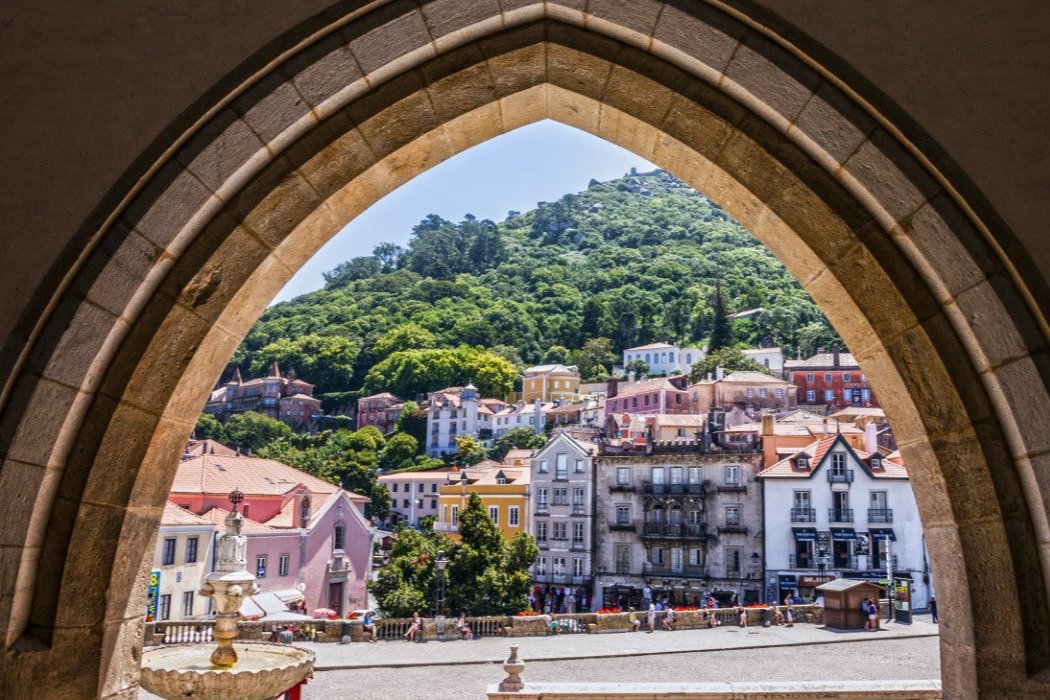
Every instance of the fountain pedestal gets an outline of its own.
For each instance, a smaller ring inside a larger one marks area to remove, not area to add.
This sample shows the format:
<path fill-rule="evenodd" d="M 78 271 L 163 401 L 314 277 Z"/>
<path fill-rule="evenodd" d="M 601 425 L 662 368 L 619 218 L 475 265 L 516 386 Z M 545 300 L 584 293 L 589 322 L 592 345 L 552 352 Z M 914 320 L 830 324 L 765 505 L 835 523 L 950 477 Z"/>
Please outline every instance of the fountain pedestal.
<path fill-rule="evenodd" d="M 242 698 L 246 700 L 271 700 L 278 693 L 296 685 L 313 673 L 314 652 L 286 645 L 261 642 L 234 642 L 238 636 L 239 611 L 244 598 L 260 591 L 254 577 L 246 568 L 246 539 L 241 533 L 243 518 L 236 508 L 244 496 L 236 490 L 229 495 L 233 508 L 225 521 L 225 533 L 219 537 L 215 571 L 207 576 L 199 594 L 211 598 L 217 612 L 214 637 L 219 645 L 212 651 L 198 645 L 180 645 L 154 648 L 144 652 L 141 667 L 141 684 L 146 690 L 169 700 L 192 698 L 203 700 Z"/>

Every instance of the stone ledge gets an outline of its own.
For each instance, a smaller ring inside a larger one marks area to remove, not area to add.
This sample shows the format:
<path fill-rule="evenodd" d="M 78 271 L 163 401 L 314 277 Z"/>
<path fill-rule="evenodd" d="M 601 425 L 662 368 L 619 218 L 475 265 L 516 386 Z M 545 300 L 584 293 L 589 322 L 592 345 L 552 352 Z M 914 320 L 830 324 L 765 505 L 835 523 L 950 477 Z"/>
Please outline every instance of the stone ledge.
<path fill-rule="evenodd" d="M 662 683 L 635 684 L 629 683 L 550 683 L 526 684 L 523 690 L 516 692 L 500 692 L 498 683 L 488 686 L 487 696 L 489 700 L 568 700 L 582 698 L 591 698 L 607 700 L 672 697 L 678 700 L 734 700 L 745 697 L 751 700 L 807 699 L 888 700 L 940 700 L 943 696 L 940 680 L 885 680 L 881 681 L 837 681 Z"/>

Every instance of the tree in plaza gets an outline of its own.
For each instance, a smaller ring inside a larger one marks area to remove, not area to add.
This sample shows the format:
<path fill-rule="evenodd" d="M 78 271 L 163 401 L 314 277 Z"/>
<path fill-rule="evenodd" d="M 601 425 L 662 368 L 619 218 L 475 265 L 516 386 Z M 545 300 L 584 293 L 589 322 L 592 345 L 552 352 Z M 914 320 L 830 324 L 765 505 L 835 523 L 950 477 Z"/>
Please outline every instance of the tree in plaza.
<path fill-rule="evenodd" d="M 289 426 L 275 419 L 260 413 L 251 411 L 232 415 L 225 425 L 225 433 L 227 444 L 245 450 L 257 450 L 266 444 L 283 437 L 290 437 L 293 433 Z"/>
<path fill-rule="evenodd" d="M 731 325 L 727 313 L 724 296 L 720 281 L 716 286 L 712 306 L 713 315 L 711 336 L 708 345 L 708 352 L 712 353 L 724 347 L 730 346 L 733 342 Z"/>
<path fill-rule="evenodd" d="M 705 379 L 708 374 L 714 375 L 717 367 L 722 367 L 727 373 L 737 371 L 754 371 L 773 376 L 773 372 L 768 368 L 746 357 L 740 349 L 731 347 L 725 347 L 707 355 L 702 361 L 693 364 L 690 375 L 691 381 L 695 383 Z"/>
<path fill-rule="evenodd" d="M 546 436 L 537 433 L 529 426 L 519 426 L 508 431 L 495 440 L 490 454 L 491 458 L 500 460 L 512 449 L 538 449 L 546 443 Z"/>
<path fill-rule="evenodd" d="M 225 443 L 226 436 L 224 427 L 219 420 L 212 415 L 208 414 L 201 414 L 197 422 L 193 433 L 196 439 L 200 440 L 205 439 L 214 440 Z"/>
<path fill-rule="evenodd" d="M 387 564 L 379 570 L 375 580 L 368 583 L 369 589 L 375 597 L 381 611 L 386 617 L 410 617 L 413 612 L 427 612 L 434 606 L 434 580 L 436 568 L 434 563 L 440 551 L 450 552 L 454 546 L 444 535 L 430 531 L 422 532 L 403 527 L 398 529 L 392 546 Z"/>
<path fill-rule="evenodd" d="M 404 405 L 395 425 L 396 431 L 410 436 L 416 439 L 417 443 L 421 445 L 425 443 L 426 438 L 427 418 L 427 413 L 414 401 L 408 400 Z"/>

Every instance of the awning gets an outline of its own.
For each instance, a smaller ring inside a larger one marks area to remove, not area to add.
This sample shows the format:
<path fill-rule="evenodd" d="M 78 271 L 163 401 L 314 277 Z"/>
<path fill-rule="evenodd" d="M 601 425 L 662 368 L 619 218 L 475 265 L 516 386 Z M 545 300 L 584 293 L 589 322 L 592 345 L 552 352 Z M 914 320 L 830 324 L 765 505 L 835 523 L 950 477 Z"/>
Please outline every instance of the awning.
<path fill-rule="evenodd" d="M 817 532 L 815 528 L 801 527 L 792 528 L 795 539 L 801 541 L 816 541 Z"/>
<path fill-rule="evenodd" d="M 830 530 L 833 539 L 840 541 L 852 541 L 857 540 L 855 530 L 852 528 L 840 528 L 832 527 Z"/>
<path fill-rule="evenodd" d="M 870 528 L 870 534 L 872 539 L 879 540 L 885 540 L 896 541 L 894 530 L 890 528 Z"/>
<path fill-rule="evenodd" d="M 283 602 L 272 592 L 262 592 L 254 596 L 244 598 L 240 609 L 240 613 L 243 617 L 264 616 L 280 612 L 287 612 L 287 605 Z"/>
<path fill-rule="evenodd" d="M 274 591 L 274 595 L 286 604 L 300 601 L 306 599 L 303 593 L 297 589 L 292 589 L 286 589 Z"/>

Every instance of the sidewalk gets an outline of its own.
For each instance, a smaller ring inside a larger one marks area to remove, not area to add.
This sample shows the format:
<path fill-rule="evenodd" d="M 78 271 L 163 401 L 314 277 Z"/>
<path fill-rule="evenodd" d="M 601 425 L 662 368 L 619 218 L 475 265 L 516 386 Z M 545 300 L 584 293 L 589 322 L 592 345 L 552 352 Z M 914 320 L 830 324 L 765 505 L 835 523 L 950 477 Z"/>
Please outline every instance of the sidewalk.
<path fill-rule="evenodd" d="M 402 641 L 359 642 L 345 645 L 334 643 L 296 643 L 316 652 L 316 671 L 386 667 L 440 666 L 468 664 L 503 663 L 511 645 L 519 646 L 519 655 L 528 661 L 564 660 L 729 650 L 747 648 L 798 646 L 937 636 L 938 626 L 930 622 L 929 615 L 918 615 L 912 625 L 883 622 L 883 628 L 877 632 L 829 630 L 821 626 L 797 624 L 793 627 L 750 627 L 746 629 L 726 626 L 713 629 L 601 634 L 568 634 L 549 637 L 490 637 L 469 641 L 458 640 L 417 643 Z"/>

